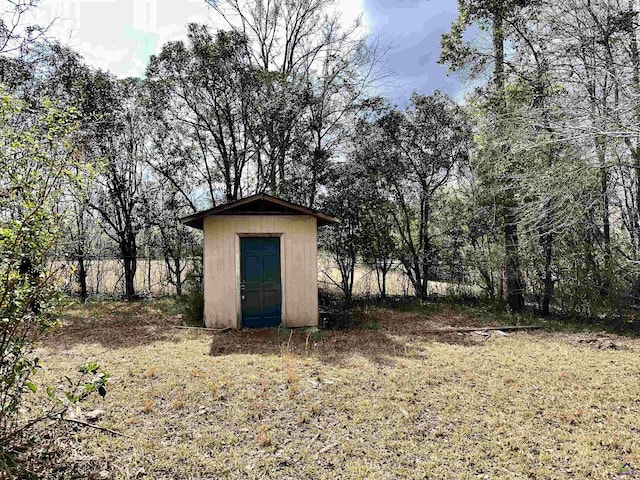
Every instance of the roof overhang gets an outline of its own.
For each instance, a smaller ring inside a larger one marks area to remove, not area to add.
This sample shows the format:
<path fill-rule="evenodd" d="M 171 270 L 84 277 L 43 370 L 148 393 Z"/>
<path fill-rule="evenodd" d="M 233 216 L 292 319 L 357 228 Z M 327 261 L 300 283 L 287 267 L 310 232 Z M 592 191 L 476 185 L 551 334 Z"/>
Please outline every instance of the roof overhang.
<path fill-rule="evenodd" d="M 203 228 L 204 218 L 211 216 L 240 215 L 306 215 L 316 217 L 318 226 L 322 226 L 340 223 L 339 219 L 311 209 L 265 194 L 258 194 L 189 215 L 180 219 L 182 223 L 190 227 L 202 230 Z"/>

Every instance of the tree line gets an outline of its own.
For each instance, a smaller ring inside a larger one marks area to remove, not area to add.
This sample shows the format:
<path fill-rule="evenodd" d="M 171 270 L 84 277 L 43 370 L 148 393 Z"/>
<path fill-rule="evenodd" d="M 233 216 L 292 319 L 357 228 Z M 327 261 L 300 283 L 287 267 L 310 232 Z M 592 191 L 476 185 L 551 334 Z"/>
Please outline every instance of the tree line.
<path fill-rule="evenodd" d="M 436 280 L 465 285 L 517 312 L 531 307 L 546 315 L 555 312 L 590 317 L 636 306 L 640 295 L 640 68 L 637 37 L 639 4 L 631 0 L 508 1 L 458 0 L 459 15 L 442 39 L 440 62 L 466 81 L 464 101 L 457 102 L 443 93 L 414 93 L 403 108 L 380 95 L 384 49 L 364 32 L 361 22 L 343 25 L 331 0 L 209 1 L 213 14 L 226 26 L 219 31 L 207 25 L 189 25 L 187 39 L 168 43 L 149 61 L 144 78 L 122 79 L 86 65 L 78 53 L 45 38 L 21 42 L 14 36 L 0 62 L 0 76 L 7 92 L 26 106 L 17 120 L 26 125 L 42 113 L 43 97 L 74 117 L 75 126 L 67 136 L 71 146 L 68 170 L 75 176 L 57 202 L 63 232 L 55 253 L 72 261 L 81 297 L 88 296 L 86 273 L 92 258 L 106 251 L 120 259 L 124 273 L 124 296 L 135 297 L 134 279 L 141 250 L 163 259 L 177 294 L 182 292 L 189 257 L 199 254 L 201 238 L 178 222 L 183 215 L 257 193 L 266 192 L 340 217 L 343 223 L 322 232 L 321 243 L 341 272 L 336 282 L 350 303 L 358 264 L 365 263 L 375 274 L 380 295 L 385 297 L 387 274 L 398 265 L 420 299 L 430 296 L 429 283 Z"/>
<path fill-rule="evenodd" d="M 404 111 L 391 107 L 383 98 L 355 121 L 344 162 L 333 180 L 338 189 L 327 187 L 326 204 L 345 220 L 340 236 L 328 231 L 324 238 L 342 273 L 341 287 L 348 300 L 353 289 L 355 259 L 362 258 L 383 280 L 393 258 L 399 262 L 419 298 L 429 295 L 428 281 L 438 279 L 480 287 L 485 294 L 515 313 L 531 307 L 543 315 L 554 313 L 590 318 L 608 314 L 625 314 L 638 307 L 640 296 L 640 104 L 640 61 L 637 37 L 640 5 L 633 1 L 571 0 L 567 2 L 458 0 L 459 16 L 442 37 L 440 62 L 468 81 L 465 100 L 458 105 L 442 95 L 414 95 Z M 381 296 L 385 295 L 384 282 L 379 282 Z"/>

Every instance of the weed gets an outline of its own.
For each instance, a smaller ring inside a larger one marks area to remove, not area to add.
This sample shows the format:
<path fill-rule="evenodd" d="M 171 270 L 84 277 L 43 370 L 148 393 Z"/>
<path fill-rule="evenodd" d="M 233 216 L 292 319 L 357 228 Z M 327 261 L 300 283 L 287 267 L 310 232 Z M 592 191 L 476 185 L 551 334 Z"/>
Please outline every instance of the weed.
<path fill-rule="evenodd" d="M 203 291 L 193 291 L 176 298 L 176 302 L 180 307 L 181 312 L 183 316 L 183 325 L 200 327 L 204 326 L 204 295 Z"/>
<path fill-rule="evenodd" d="M 154 399 L 150 398 L 144 398 L 143 401 L 143 407 L 142 411 L 145 413 L 151 413 L 155 411 L 156 409 L 156 403 Z"/>
<path fill-rule="evenodd" d="M 383 330 L 385 327 L 380 321 L 377 315 L 377 311 L 369 305 L 365 305 L 356 309 L 351 312 L 351 324 L 358 326 L 365 330 Z"/>
<path fill-rule="evenodd" d="M 176 395 L 171 405 L 172 410 L 173 409 L 182 409 L 185 407 L 186 397 L 184 390 L 179 390 L 176 394 Z"/>
<path fill-rule="evenodd" d="M 306 335 L 307 339 L 311 340 L 314 342 L 318 342 L 323 340 L 326 336 L 326 331 L 315 327 L 304 328 L 303 333 Z"/>
<path fill-rule="evenodd" d="M 211 394 L 214 398 L 217 398 L 219 390 L 218 384 L 217 383 L 214 379 L 210 379 L 207 383 L 207 389 Z"/>
<path fill-rule="evenodd" d="M 298 393 L 300 389 L 301 388 L 297 385 L 299 384 L 290 384 L 287 389 L 288 395 L 290 399 L 294 398 Z"/>
<path fill-rule="evenodd" d="M 366 322 L 363 323 L 361 327 L 366 330 L 381 330 L 385 329 L 385 327 L 379 320 L 376 315 L 371 315 Z"/>
<path fill-rule="evenodd" d="M 281 343 L 280 351 L 280 355 L 284 357 L 285 356 L 290 356 L 293 352 L 291 346 L 291 342 L 294 332 L 293 330 L 285 328 L 278 328 L 276 332 L 279 339 L 283 340 L 287 339 Z"/>
<path fill-rule="evenodd" d="M 278 327 L 276 330 L 276 334 L 278 338 L 282 340 L 286 340 L 293 334 L 293 330 L 289 328 L 283 327 Z"/>
<path fill-rule="evenodd" d="M 263 425 L 259 429 L 256 440 L 258 445 L 263 448 L 271 446 L 273 442 L 268 427 Z"/>
<path fill-rule="evenodd" d="M 298 384 L 301 378 L 298 372 L 294 361 L 292 355 L 287 355 L 284 360 L 285 360 L 285 377 L 289 398 L 293 398 L 297 394 L 299 390 L 299 386 Z"/>

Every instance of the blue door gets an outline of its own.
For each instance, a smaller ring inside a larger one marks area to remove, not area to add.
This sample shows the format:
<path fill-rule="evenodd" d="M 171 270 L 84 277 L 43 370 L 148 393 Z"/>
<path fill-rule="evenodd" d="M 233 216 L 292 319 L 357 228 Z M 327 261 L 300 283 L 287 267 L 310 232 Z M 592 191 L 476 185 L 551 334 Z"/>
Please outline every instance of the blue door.
<path fill-rule="evenodd" d="M 280 239 L 276 237 L 264 238 L 242 237 L 240 241 L 241 255 L 241 293 L 242 315 L 242 326 L 251 328 L 272 327 L 280 325 L 281 321 L 281 302 Z"/>

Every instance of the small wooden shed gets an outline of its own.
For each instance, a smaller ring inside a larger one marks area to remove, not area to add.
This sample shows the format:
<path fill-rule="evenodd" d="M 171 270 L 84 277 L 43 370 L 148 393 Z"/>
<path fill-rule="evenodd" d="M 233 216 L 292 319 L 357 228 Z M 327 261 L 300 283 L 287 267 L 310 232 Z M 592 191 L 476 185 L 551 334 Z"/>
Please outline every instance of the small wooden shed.
<path fill-rule="evenodd" d="M 336 218 L 265 194 L 259 194 L 203 211 L 181 219 L 184 224 L 202 230 L 204 234 L 203 263 L 204 273 L 204 318 L 208 328 L 253 328 L 283 326 L 289 327 L 318 326 L 318 316 L 317 228 L 321 226 L 340 222 Z"/>

